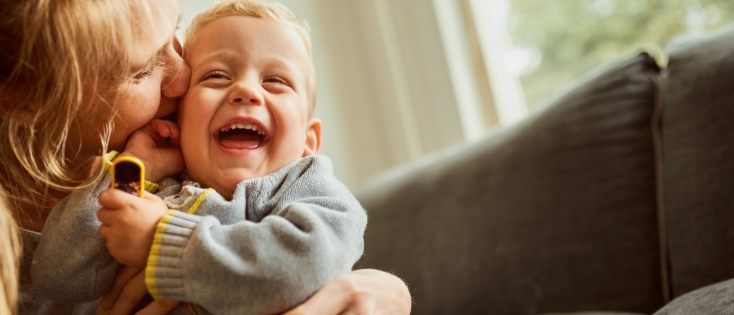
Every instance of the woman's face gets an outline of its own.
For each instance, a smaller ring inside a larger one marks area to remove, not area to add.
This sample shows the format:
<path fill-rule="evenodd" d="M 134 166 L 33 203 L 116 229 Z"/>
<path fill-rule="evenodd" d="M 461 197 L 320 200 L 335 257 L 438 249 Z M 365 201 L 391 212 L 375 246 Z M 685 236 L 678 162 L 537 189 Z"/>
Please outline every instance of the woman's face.
<path fill-rule="evenodd" d="M 134 68 L 136 72 L 122 87 L 115 101 L 116 116 L 105 104 L 91 104 L 97 108 L 93 123 L 94 131 L 83 131 L 81 143 L 86 153 L 96 153 L 100 148 L 100 139 L 99 134 L 110 117 L 114 115 L 112 131 L 109 144 L 109 150 L 123 151 L 128 137 L 136 130 L 148 123 L 151 119 L 164 117 L 176 111 L 177 100 L 186 93 L 189 83 L 190 71 L 181 57 L 181 47 L 175 35 L 179 17 L 179 13 L 175 0 L 149 0 L 154 29 L 141 33 L 134 49 Z"/>

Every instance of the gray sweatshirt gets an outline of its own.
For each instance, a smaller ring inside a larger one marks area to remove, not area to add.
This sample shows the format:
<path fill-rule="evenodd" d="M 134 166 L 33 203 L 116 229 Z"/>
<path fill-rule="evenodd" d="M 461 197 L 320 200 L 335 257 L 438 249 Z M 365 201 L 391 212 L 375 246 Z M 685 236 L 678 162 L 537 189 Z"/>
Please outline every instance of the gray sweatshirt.
<path fill-rule="evenodd" d="M 267 314 L 280 313 L 301 303 L 322 286 L 342 274 L 349 272 L 363 252 L 363 235 L 367 220 L 365 211 L 348 189 L 334 177 L 330 160 L 323 156 L 313 156 L 300 159 L 269 175 L 244 181 L 238 184 L 231 202 L 212 190 L 200 188 L 194 183 L 179 184 L 170 180 L 161 181 L 161 194 L 170 208 L 159 223 L 146 270 L 146 282 L 149 292 L 156 298 L 191 302 L 214 314 Z M 74 192 L 57 205 L 49 216 L 34 255 L 31 271 L 33 286 L 42 296 L 64 302 L 80 302 L 97 300 L 108 290 L 120 265 L 111 257 L 98 233 L 100 223 L 96 218 L 98 194 L 111 185 L 107 174 L 104 179 L 89 188 Z M 181 305 L 172 314 L 187 314 L 186 306 Z"/>

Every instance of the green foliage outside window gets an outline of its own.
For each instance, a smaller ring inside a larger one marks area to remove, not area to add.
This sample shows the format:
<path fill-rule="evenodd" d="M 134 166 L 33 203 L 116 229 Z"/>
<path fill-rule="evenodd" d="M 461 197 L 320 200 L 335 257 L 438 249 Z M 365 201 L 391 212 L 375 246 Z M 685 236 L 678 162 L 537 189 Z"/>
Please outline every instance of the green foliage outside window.
<path fill-rule="evenodd" d="M 508 27 L 512 47 L 509 51 L 519 57 L 519 65 L 513 71 L 520 78 L 528 105 L 531 109 L 589 70 L 603 64 L 633 56 L 647 47 L 661 47 L 676 34 L 703 32 L 734 21 L 734 0 L 510 0 Z"/>

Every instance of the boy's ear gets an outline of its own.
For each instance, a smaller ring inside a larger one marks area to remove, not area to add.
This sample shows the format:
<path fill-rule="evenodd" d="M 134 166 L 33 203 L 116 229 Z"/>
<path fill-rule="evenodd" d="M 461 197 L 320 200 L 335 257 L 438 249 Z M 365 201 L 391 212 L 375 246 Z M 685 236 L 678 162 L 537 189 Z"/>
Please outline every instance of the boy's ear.
<path fill-rule="evenodd" d="M 303 153 L 303 157 L 318 154 L 321 144 L 321 127 L 322 129 L 321 120 L 314 118 L 309 121 L 306 131 L 306 139 L 305 148 Z"/>

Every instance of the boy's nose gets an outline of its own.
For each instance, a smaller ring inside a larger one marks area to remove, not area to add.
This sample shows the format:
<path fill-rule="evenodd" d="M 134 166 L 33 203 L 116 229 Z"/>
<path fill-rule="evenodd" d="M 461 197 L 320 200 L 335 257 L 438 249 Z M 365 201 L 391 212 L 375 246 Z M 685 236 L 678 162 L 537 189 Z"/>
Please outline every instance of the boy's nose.
<path fill-rule="evenodd" d="M 262 105 L 263 101 L 261 92 L 256 86 L 249 84 L 243 83 L 237 84 L 230 97 L 230 103 L 237 105 Z"/>
<path fill-rule="evenodd" d="M 257 99 L 251 99 L 250 98 L 249 103 L 256 105 L 259 105 L 260 101 Z M 242 98 L 235 98 L 233 101 L 233 103 L 240 103 L 244 102 L 244 99 Z"/>

